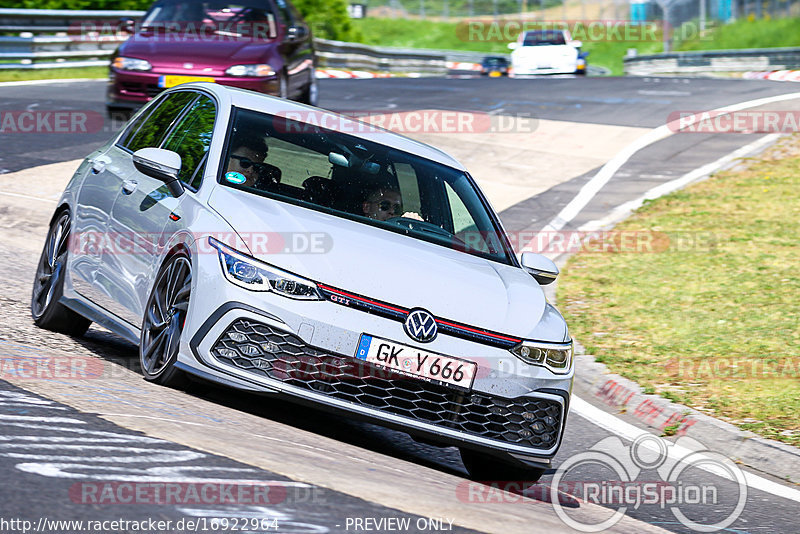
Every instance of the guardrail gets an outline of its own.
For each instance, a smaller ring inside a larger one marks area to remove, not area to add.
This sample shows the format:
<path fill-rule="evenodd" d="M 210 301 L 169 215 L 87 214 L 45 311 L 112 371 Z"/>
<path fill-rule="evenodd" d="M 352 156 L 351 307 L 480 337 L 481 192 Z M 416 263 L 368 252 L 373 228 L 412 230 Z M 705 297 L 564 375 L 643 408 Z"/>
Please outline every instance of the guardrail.
<path fill-rule="evenodd" d="M 139 19 L 144 15 L 144 11 L 88 11 L 17 9 L 0 9 L 0 33 L 14 33 L 19 35 L 0 36 L 0 69 L 44 69 L 107 65 L 113 52 L 128 37 L 124 35 L 108 35 L 121 18 Z M 377 47 L 331 40 L 315 39 L 319 67 L 323 68 L 372 70 L 390 72 L 415 72 L 431 74 L 446 74 L 448 62 L 479 62 L 484 55 L 480 53 Z M 80 26 L 82 22 L 105 26 L 103 38 L 93 38 L 91 33 L 84 34 L 85 27 Z"/>
<path fill-rule="evenodd" d="M 652 75 L 665 74 L 692 75 L 716 73 L 777 70 L 791 70 L 800 69 L 800 48 L 772 48 L 766 49 L 723 50 L 668 53 L 644 56 L 628 57 L 624 59 L 625 73 L 631 75 Z"/>

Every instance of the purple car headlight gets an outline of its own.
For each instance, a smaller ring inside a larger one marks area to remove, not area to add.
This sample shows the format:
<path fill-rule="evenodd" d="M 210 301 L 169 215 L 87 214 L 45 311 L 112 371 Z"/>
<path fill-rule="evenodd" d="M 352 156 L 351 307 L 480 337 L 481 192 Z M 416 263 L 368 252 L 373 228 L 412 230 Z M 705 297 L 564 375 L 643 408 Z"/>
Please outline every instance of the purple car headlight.
<path fill-rule="evenodd" d="M 266 77 L 275 75 L 275 72 L 270 65 L 264 64 L 254 64 L 250 65 L 236 65 L 229 68 L 224 72 L 230 76 L 243 77 Z"/>
<path fill-rule="evenodd" d="M 152 67 L 148 61 L 136 58 L 120 57 L 116 57 L 113 62 L 113 67 L 121 70 L 140 71 L 149 71 Z"/>

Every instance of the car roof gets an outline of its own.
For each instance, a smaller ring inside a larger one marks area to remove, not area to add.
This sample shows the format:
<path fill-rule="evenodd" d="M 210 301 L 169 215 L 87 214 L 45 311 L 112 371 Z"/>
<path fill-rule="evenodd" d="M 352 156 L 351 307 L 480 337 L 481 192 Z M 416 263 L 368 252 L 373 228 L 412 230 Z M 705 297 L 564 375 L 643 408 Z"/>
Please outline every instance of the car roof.
<path fill-rule="evenodd" d="M 399 134 L 330 111 L 251 91 L 207 82 L 197 82 L 179 86 L 185 89 L 193 87 L 206 90 L 219 96 L 228 95 L 233 106 L 273 114 L 298 113 L 289 117 L 300 122 L 317 125 L 336 125 L 331 130 L 340 132 L 416 155 L 465 172 L 466 168 L 453 157 L 441 150 Z M 314 111 L 313 115 L 309 115 L 309 111 Z"/>

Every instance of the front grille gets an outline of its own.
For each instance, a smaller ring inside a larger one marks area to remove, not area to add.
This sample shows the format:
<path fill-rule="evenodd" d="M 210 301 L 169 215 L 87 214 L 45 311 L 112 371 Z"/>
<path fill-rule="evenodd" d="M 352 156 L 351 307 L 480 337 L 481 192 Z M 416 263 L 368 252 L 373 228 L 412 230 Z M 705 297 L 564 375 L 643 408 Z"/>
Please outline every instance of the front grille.
<path fill-rule="evenodd" d="M 509 399 L 453 389 L 380 369 L 350 356 L 342 356 L 308 346 L 296 336 L 252 320 L 240 319 L 232 323 L 212 348 L 212 354 L 223 364 L 260 376 L 278 380 L 291 385 L 355 404 L 482 437 L 539 449 L 549 449 L 557 444 L 562 417 L 562 405 L 555 400 L 524 398 Z"/>

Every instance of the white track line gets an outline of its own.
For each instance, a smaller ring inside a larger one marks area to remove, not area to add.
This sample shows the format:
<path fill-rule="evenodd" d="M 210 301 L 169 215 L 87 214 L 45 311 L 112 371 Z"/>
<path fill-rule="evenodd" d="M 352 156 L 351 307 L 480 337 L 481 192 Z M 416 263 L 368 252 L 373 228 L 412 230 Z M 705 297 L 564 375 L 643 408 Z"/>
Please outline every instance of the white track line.
<path fill-rule="evenodd" d="M 43 202 L 56 203 L 58 200 L 49 199 L 38 197 L 28 195 L 9 192 L 0 191 L 0 195 L 13 196 L 11 197 L 23 198 L 31 200 L 35 200 Z"/>
<path fill-rule="evenodd" d="M 0 87 L 19 86 L 39 85 L 59 83 L 95 82 L 98 81 L 108 82 L 108 78 L 74 78 L 72 79 L 52 79 L 32 80 L 8 82 L 0 82 Z"/>
<path fill-rule="evenodd" d="M 608 182 L 621 167 L 635 154 L 640 150 L 654 143 L 669 137 L 681 129 L 691 126 L 698 121 L 707 113 L 732 112 L 777 102 L 800 98 L 800 92 L 781 95 L 752 100 L 699 113 L 693 116 L 677 119 L 652 130 L 629 145 L 617 154 L 599 170 L 597 174 L 584 185 L 579 192 L 541 231 L 552 233 L 560 231 L 563 227 L 577 216 L 580 212 Z M 524 249 L 535 250 L 536 237 Z"/>
<path fill-rule="evenodd" d="M 625 439 L 632 441 L 648 432 L 622 420 L 592 405 L 578 396 L 573 395 L 570 402 L 570 411 L 601 428 Z M 743 470 L 748 487 L 769 493 L 785 499 L 800 502 L 800 491 L 777 483 Z M 679 461 L 690 453 L 689 449 L 677 445 L 668 447 L 667 452 L 674 460 Z M 730 476 L 719 469 L 715 469 L 712 462 L 710 466 L 700 464 L 696 467 L 731 480 Z M 639 442 L 644 446 L 651 447 L 649 439 Z M 659 448 L 652 444 L 652 450 L 658 452 Z"/>
<path fill-rule="evenodd" d="M 749 154 L 758 150 L 770 144 L 779 138 L 782 134 L 768 134 L 722 157 L 715 161 L 698 168 L 676 179 L 661 184 L 649 190 L 640 197 L 617 206 L 605 217 L 591 221 L 581 226 L 577 231 L 582 232 L 590 232 L 605 228 L 621 221 L 626 218 L 646 201 L 655 199 L 682 188 L 713 173 L 739 158 L 745 157 Z"/>

